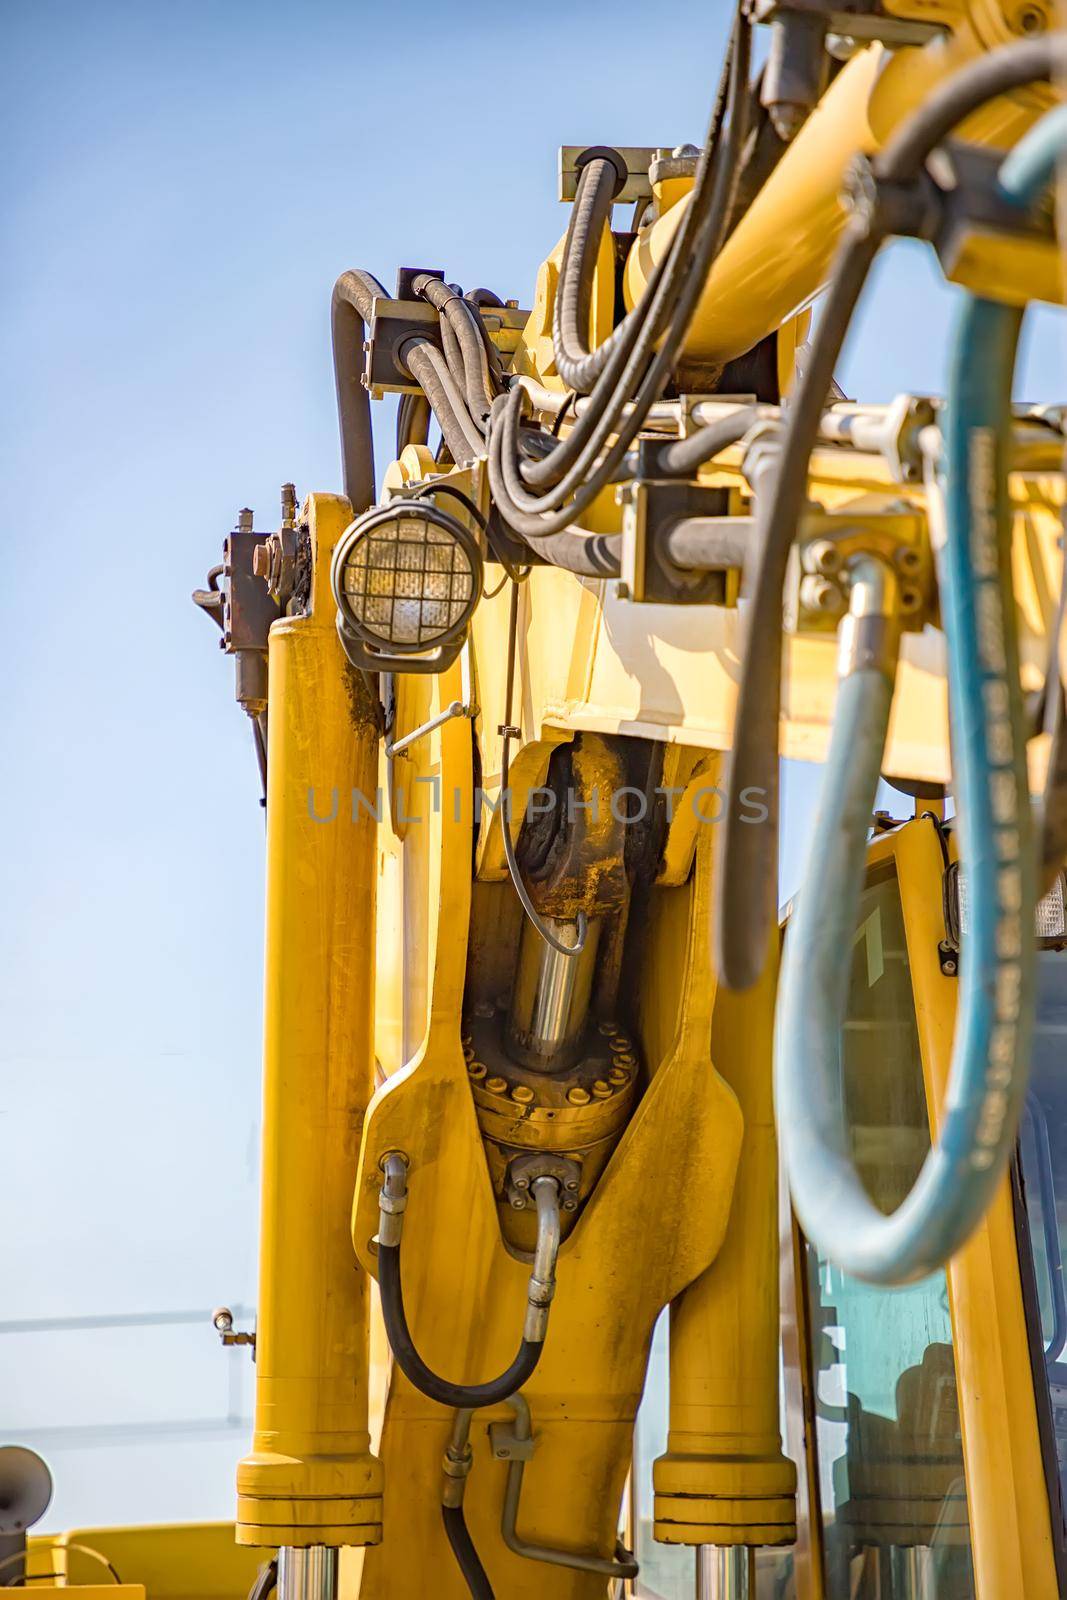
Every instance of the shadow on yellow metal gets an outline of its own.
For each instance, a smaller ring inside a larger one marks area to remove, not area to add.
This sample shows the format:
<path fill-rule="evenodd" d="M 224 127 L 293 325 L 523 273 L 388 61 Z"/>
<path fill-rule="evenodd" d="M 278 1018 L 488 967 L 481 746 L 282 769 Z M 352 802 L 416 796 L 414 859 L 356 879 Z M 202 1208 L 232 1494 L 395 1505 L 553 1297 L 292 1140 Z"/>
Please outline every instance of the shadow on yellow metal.
<path fill-rule="evenodd" d="M 712 831 L 702 830 L 691 880 L 677 889 L 654 892 L 639 972 L 638 1031 L 651 1082 L 583 1215 L 560 1253 L 557 1290 L 542 1364 L 526 1388 L 539 1444 L 525 1476 L 520 1534 L 542 1543 L 611 1556 L 651 1334 L 657 1312 L 712 1262 L 726 1232 L 742 1130 L 738 1099 L 712 1065 L 712 1022 L 715 1000 L 709 953 Z M 472 829 L 470 804 L 434 808 L 429 784 L 423 786 L 425 817 L 405 836 L 404 849 L 423 859 L 415 873 L 425 894 L 429 1003 L 424 1042 L 412 1061 L 380 1088 L 368 1112 L 353 1212 L 353 1240 L 361 1262 L 373 1272 L 381 1157 L 402 1149 L 411 1162 L 403 1251 L 405 1299 L 416 1344 L 430 1365 L 454 1381 L 484 1380 L 507 1365 L 518 1343 L 528 1268 L 503 1245 L 460 1041 L 470 901 Z M 440 1463 L 449 1428 L 449 1414 L 420 1396 L 394 1369 L 384 1420 L 381 1451 L 386 1473 L 385 1542 L 365 1556 L 361 1598 L 421 1593 L 432 1575 L 434 1593 L 459 1599 L 465 1589 L 445 1544 L 439 1513 Z M 601 1597 L 604 1579 L 524 1561 L 505 1550 L 498 1535 L 505 1471 L 489 1454 L 486 1412 L 477 1415 L 472 1440 L 476 1459 L 465 1502 L 475 1540 L 499 1593 L 521 1600 L 523 1596 Z M 443 796 L 471 793 L 471 724 L 457 717 L 421 743 Z M 446 674 L 439 687 L 440 704 L 447 704 L 455 689 Z"/>

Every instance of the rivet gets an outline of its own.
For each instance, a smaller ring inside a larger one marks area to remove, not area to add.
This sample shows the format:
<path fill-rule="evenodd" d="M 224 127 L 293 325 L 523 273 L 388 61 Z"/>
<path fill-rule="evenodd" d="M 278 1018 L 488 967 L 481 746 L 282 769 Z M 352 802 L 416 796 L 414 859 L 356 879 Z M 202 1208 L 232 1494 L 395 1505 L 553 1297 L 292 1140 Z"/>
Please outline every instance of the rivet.
<path fill-rule="evenodd" d="M 468 1074 L 474 1080 L 479 1081 L 485 1078 L 488 1070 L 484 1062 L 472 1059 L 470 1059 L 467 1066 Z"/>
<path fill-rule="evenodd" d="M 486 1090 L 493 1094 L 504 1094 L 508 1087 L 507 1082 L 503 1077 L 496 1076 L 486 1079 L 485 1086 Z"/>
<path fill-rule="evenodd" d="M 610 1098 L 613 1092 L 611 1085 L 606 1081 L 602 1079 L 598 1079 L 593 1083 L 592 1090 L 593 1096 L 598 1099 L 605 1099 Z"/>
<path fill-rule="evenodd" d="M 573 1105 L 586 1105 L 590 1103 L 591 1096 L 587 1090 L 579 1085 L 575 1085 L 568 1090 L 567 1095 L 568 1102 Z"/>
<path fill-rule="evenodd" d="M 528 1104 L 532 1102 L 535 1097 L 533 1089 L 527 1085 L 521 1084 L 516 1084 L 511 1091 L 511 1096 L 513 1100 L 521 1104 Z"/>

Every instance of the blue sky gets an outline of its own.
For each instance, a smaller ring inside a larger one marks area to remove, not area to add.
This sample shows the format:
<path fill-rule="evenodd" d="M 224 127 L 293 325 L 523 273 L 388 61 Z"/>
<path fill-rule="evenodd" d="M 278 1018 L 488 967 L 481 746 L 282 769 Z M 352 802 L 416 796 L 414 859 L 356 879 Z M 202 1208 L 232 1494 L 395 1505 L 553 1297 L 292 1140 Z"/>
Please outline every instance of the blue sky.
<path fill-rule="evenodd" d="M 431 266 L 529 303 L 537 266 L 566 224 L 555 194 L 556 146 L 580 141 L 664 145 L 702 137 L 727 18 L 720 3 L 467 4 L 457 10 L 336 3 L 32 4 L 5 14 L 6 88 L 0 105 L 2 462 L 9 597 L 4 629 L 7 777 L 0 790 L 3 1208 L 7 1221 L 0 1321 L 206 1307 L 254 1300 L 262 910 L 262 824 L 250 741 L 213 628 L 189 603 L 242 504 L 274 526 L 280 482 L 330 491 L 339 481 L 329 348 L 329 289 L 342 268 L 366 265 L 389 283 L 398 264 Z M 59 1483 L 50 1525 L 228 1514 L 242 1434 L 213 1428 L 231 1404 L 232 1357 L 216 1349 L 209 1328 L 6 1334 L 0 1346 L 0 1430 L 38 1438 Z M 924 250 L 898 246 L 884 265 L 842 373 L 849 392 L 873 399 L 941 386 L 947 300 Z M 1063 393 L 1060 331 L 1043 319 L 1021 385 L 1035 399 Z M 98 1439 L 40 1431 L 142 1419 L 170 1425 L 169 1436 Z M 793 778 L 786 855 L 794 872 L 813 784 L 809 774 Z"/>

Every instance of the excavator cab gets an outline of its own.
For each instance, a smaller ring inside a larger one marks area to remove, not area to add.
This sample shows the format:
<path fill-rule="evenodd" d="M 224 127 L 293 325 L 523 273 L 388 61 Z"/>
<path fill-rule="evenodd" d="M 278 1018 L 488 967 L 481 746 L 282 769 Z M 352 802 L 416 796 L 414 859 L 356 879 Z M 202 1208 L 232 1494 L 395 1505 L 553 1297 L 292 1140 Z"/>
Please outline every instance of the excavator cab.
<path fill-rule="evenodd" d="M 1063 1042 L 1067 1013 L 1067 930 L 1061 878 L 1038 908 L 1038 1001 L 1032 1077 L 1015 1157 L 986 1220 L 950 1265 L 903 1287 L 883 1288 L 845 1274 L 807 1241 L 786 1199 L 782 1208 L 782 1437 L 798 1468 L 797 1543 L 790 1552 L 757 1551 L 753 1568 L 755 1596 L 788 1600 L 970 1600 L 975 1595 L 1057 1596 L 1066 1592 L 1063 1487 L 1067 1409 L 1061 1213 L 1067 1201 L 1067 1091 L 1063 1077 Z M 882 816 L 871 846 L 853 947 L 840 1059 L 855 1162 L 873 1199 L 888 1214 L 908 1194 L 934 1137 L 954 1025 L 962 930 L 952 825 L 932 810 L 898 824 Z M 649 1558 L 632 1593 L 653 1600 L 679 1600 L 692 1594 L 692 1569 L 653 1546 L 637 1505 L 636 1550 Z M 634 1483 L 643 1482 L 655 1447 L 654 1401 L 648 1391 L 637 1432 Z"/>

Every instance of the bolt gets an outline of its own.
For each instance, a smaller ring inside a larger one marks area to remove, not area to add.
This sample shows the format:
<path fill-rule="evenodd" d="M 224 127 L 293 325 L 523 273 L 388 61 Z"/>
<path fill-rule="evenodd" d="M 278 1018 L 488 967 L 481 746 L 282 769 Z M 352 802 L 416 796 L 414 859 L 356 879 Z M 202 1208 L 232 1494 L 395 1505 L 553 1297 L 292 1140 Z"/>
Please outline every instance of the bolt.
<path fill-rule="evenodd" d="M 809 557 L 816 571 L 825 575 L 832 575 L 841 569 L 841 551 L 832 541 L 823 539 L 813 542 L 809 549 Z"/>
<path fill-rule="evenodd" d="M 570 1104 L 576 1106 L 583 1106 L 590 1103 L 590 1094 L 586 1089 L 577 1085 L 570 1088 L 567 1092 L 567 1099 Z"/>
<path fill-rule="evenodd" d="M 899 570 L 905 573 L 914 574 L 918 572 L 921 564 L 921 557 L 919 551 L 914 546 L 902 546 L 895 552 L 895 562 Z"/>
<path fill-rule="evenodd" d="M 915 614 L 922 606 L 922 595 L 920 589 L 912 585 L 900 585 L 899 600 L 901 610 L 908 614 Z"/>
<path fill-rule="evenodd" d="M 563 1209 L 566 1211 L 573 1211 L 577 1209 L 578 1201 L 572 1198 L 565 1198 L 563 1202 Z"/>
<path fill-rule="evenodd" d="M 521 1084 L 516 1084 L 511 1091 L 511 1096 L 513 1100 L 521 1104 L 526 1105 L 530 1104 L 535 1098 L 533 1089 L 527 1085 Z"/>
<path fill-rule="evenodd" d="M 505 302 L 505 307 L 513 310 L 518 309 L 519 303 L 517 299 L 507 299 Z"/>
<path fill-rule="evenodd" d="M 565 1181 L 565 1189 L 572 1192 L 579 1190 L 579 1179 L 571 1177 Z"/>
<path fill-rule="evenodd" d="M 636 1057 L 628 1050 L 616 1050 L 613 1054 L 614 1066 L 627 1069 L 637 1067 Z"/>
<path fill-rule="evenodd" d="M 518 1196 L 514 1196 L 510 1203 L 512 1208 L 517 1210 L 525 1208 L 525 1201 Z"/>
<path fill-rule="evenodd" d="M 251 508 L 243 508 L 238 512 L 237 531 L 243 532 L 252 531 L 254 514 Z"/>
<path fill-rule="evenodd" d="M 610 1071 L 608 1075 L 610 1083 L 618 1088 L 627 1085 L 630 1080 L 630 1073 L 621 1066 L 614 1066 Z"/>
<path fill-rule="evenodd" d="M 508 1086 L 507 1082 L 503 1077 L 495 1076 L 486 1080 L 485 1085 L 486 1090 L 495 1095 L 500 1095 L 506 1093 Z"/>
<path fill-rule="evenodd" d="M 473 1046 L 468 1042 L 463 1044 L 462 1048 L 464 1057 L 468 1063 L 473 1062 L 475 1058 Z"/>
<path fill-rule="evenodd" d="M 470 1077 L 479 1082 L 487 1076 L 487 1067 L 483 1062 L 471 1059 L 468 1063 L 467 1070 Z"/>
<path fill-rule="evenodd" d="M 286 528 L 295 527 L 296 505 L 295 485 L 291 483 L 286 483 L 281 486 L 281 527 Z"/>
<path fill-rule="evenodd" d="M 593 1083 L 592 1090 L 594 1098 L 602 1100 L 610 1098 L 613 1092 L 612 1088 L 608 1082 L 599 1078 Z"/>
<path fill-rule="evenodd" d="M 265 542 L 255 546 L 253 550 L 252 570 L 255 577 L 265 580 L 269 580 L 271 573 L 271 552 L 269 544 Z"/>
<path fill-rule="evenodd" d="M 529 1179 L 524 1176 L 520 1176 L 515 1179 L 514 1187 L 518 1190 L 524 1191 L 529 1189 Z"/>

